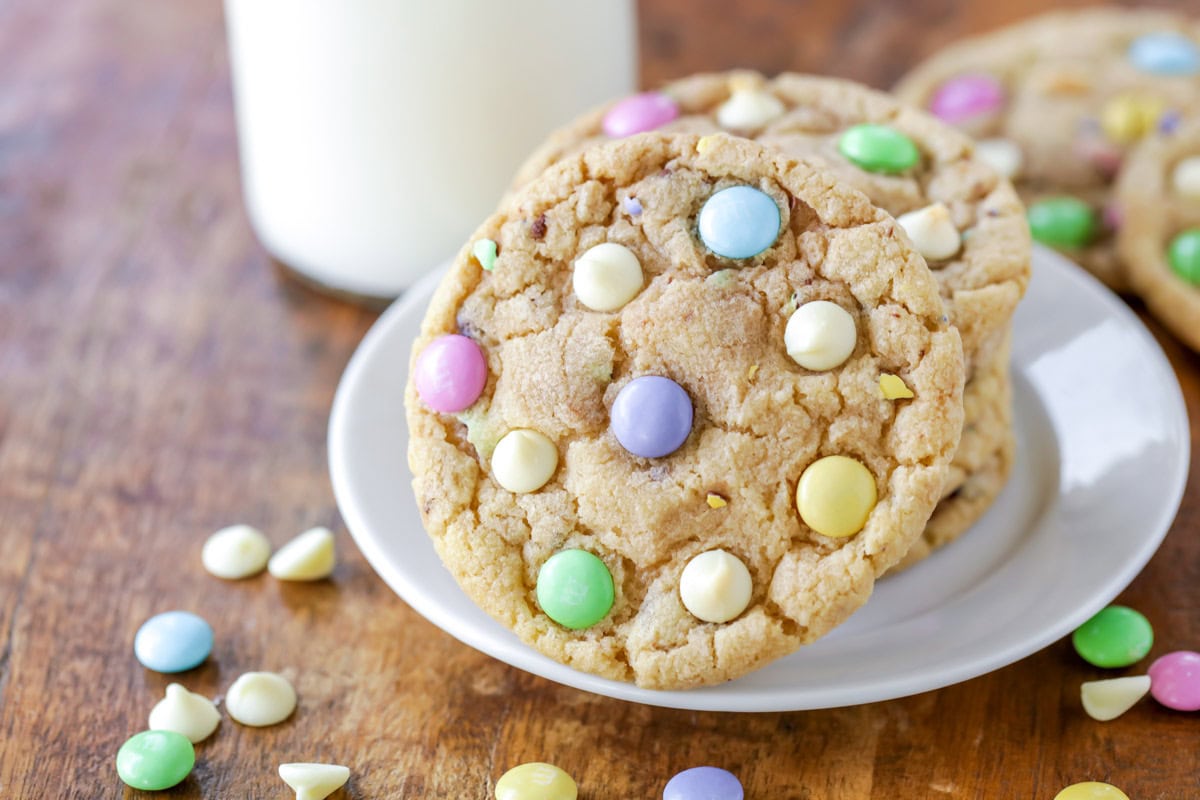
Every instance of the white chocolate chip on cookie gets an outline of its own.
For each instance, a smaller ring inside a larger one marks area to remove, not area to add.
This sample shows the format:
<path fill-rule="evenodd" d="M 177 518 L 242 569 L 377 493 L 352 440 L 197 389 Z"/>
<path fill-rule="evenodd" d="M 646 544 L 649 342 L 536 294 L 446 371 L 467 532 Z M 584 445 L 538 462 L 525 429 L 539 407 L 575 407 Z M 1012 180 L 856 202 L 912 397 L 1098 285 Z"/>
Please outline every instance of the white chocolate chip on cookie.
<path fill-rule="evenodd" d="M 692 615 L 706 622 L 722 623 L 732 620 L 743 612 L 749 603 L 752 593 L 752 578 L 745 564 L 735 556 L 723 550 L 718 549 L 699 554 L 690 560 L 681 574 L 679 588 L 681 600 Z"/>
<path fill-rule="evenodd" d="M 497 482 L 508 491 L 515 493 L 527 493 L 537 491 L 551 479 L 558 463 L 558 451 L 553 442 L 543 434 L 532 430 L 521 429 L 511 431 L 499 440 L 493 452 L 491 461 L 492 471 Z"/>
<path fill-rule="evenodd" d="M 935 261 L 947 259 L 957 253 L 961 246 L 961 235 L 951 219 L 948 208 L 943 203 L 935 203 L 924 208 L 904 214 L 897 218 L 897 222 L 903 227 L 917 249 L 926 259 Z"/>
<path fill-rule="evenodd" d="M 634 298 L 643 286 L 643 275 L 641 265 L 634 253 L 622 245 L 610 242 L 597 245 L 584 252 L 575 262 L 573 277 L 573 289 L 580 302 L 589 309 L 605 312 L 618 310 Z"/>
<path fill-rule="evenodd" d="M 814 301 L 801 305 L 790 317 L 785 330 L 785 345 L 788 355 L 799 364 L 807 369 L 821 371 L 832 369 L 843 363 L 853 352 L 857 337 L 856 326 L 850 314 L 840 306 L 828 301 Z"/>

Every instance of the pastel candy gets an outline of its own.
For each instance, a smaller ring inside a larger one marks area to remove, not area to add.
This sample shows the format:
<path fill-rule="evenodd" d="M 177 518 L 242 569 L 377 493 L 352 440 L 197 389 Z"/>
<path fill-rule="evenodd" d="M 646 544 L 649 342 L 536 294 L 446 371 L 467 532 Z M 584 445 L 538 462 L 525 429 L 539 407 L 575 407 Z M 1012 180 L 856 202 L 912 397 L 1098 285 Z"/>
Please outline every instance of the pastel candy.
<path fill-rule="evenodd" d="M 271 543 L 260 531 L 248 525 L 241 524 L 227 527 L 212 534 L 203 545 L 201 557 L 204 568 L 211 574 L 221 578 L 233 580 L 252 576 L 262 571 L 266 566 L 271 554 Z"/>
<path fill-rule="evenodd" d="M 139 629 L 135 637 L 134 648 L 136 659 L 148 669 L 163 673 L 178 673 L 194 668 L 203 662 L 211 652 L 215 640 L 211 626 L 201 617 L 186 611 L 169 611 L 151 617 Z"/>
<path fill-rule="evenodd" d="M 225 694 L 225 709 L 234 720 L 246 726 L 263 727 L 280 723 L 292 714 L 297 704 L 296 693 L 290 682 L 282 676 L 272 672 L 248 672 L 238 677 Z"/>
<path fill-rule="evenodd" d="M 1011 179 L 1018 175 L 1023 165 L 1023 154 L 1018 144 L 1010 139 L 1002 138 L 992 138 L 977 141 L 975 149 L 976 156 L 987 164 L 1004 178 Z"/>
<path fill-rule="evenodd" d="M 702 766 L 685 770 L 672 777 L 665 786 L 662 796 L 663 800 L 743 800 L 744 792 L 740 781 L 730 771 L 710 766 Z"/>
<path fill-rule="evenodd" d="M 1141 675 L 1086 682 L 1081 685 L 1081 703 L 1085 711 L 1090 717 L 1099 721 L 1109 721 L 1118 717 L 1127 711 L 1151 690 L 1151 678 L 1147 675 Z"/>
<path fill-rule="evenodd" d="M 601 621 L 612 608 L 615 592 L 611 572 L 601 559 L 586 550 L 572 549 L 559 552 L 549 558 L 539 570 L 536 586 L 537 602 L 550 619 L 567 628 L 577 630 L 590 627 Z"/>
<path fill-rule="evenodd" d="M 705 622 L 722 623 L 732 620 L 741 614 L 749 604 L 753 589 L 752 578 L 745 564 L 737 557 L 723 550 L 717 549 L 702 553 L 692 558 L 681 573 L 679 592 L 683 604 L 692 615 Z"/>
<path fill-rule="evenodd" d="M 873 173 L 895 174 L 903 172 L 916 165 L 920 159 L 919 151 L 912 139 L 890 126 L 866 123 L 853 126 L 847 129 L 838 140 L 838 151 L 847 159 L 862 169 Z"/>
<path fill-rule="evenodd" d="M 1101 127 L 1109 140 L 1124 145 L 1137 141 L 1156 129 L 1165 109 L 1161 100 L 1141 94 L 1123 93 L 1112 98 L 1102 106 L 1100 121 Z"/>
<path fill-rule="evenodd" d="M 498 780 L 495 789 L 495 800 L 577 800 L 578 790 L 575 781 L 563 770 L 551 764 L 540 762 L 530 762 L 511 768 Z"/>
<path fill-rule="evenodd" d="M 905 231 L 920 254 L 928 260 L 943 260 L 949 258 L 958 252 L 961 247 L 962 237 L 950 216 L 949 210 L 944 204 L 939 202 L 918 210 L 906 213 L 898 217 L 897 221 Z"/>
<path fill-rule="evenodd" d="M 1168 708 L 1181 711 L 1200 711 L 1200 653 L 1189 651 L 1175 651 L 1159 657 L 1151 665 L 1148 671 L 1151 682 L 1151 693 L 1155 700 Z"/>
<path fill-rule="evenodd" d="M 1028 205 L 1027 215 L 1032 236 L 1038 242 L 1055 247 L 1073 249 L 1083 247 L 1091 241 L 1097 229 L 1097 215 L 1089 205 L 1073 197 L 1055 197 L 1041 200 Z"/>
<path fill-rule="evenodd" d="M 847 456 L 835 455 L 821 458 L 809 465 L 801 475 L 796 492 L 796 503 L 798 511 L 805 524 L 818 533 L 833 538 L 851 537 L 862 529 L 877 501 L 877 491 L 874 477 L 866 467 L 858 461 Z"/>
<path fill-rule="evenodd" d="M 1054 800 L 1129 800 L 1128 796 L 1118 788 L 1106 783 L 1089 781 L 1073 784 L 1063 789 L 1055 796 Z"/>
<path fill-rule="evenodd" d="M 613 404 L 610 417 L 611 428 L 619 443 L 632 454 L 646 458 L 657 458 L 671 454 L 684 443 L 690 434 L 693 420 L 693 405 L 685 390 L 674 381 L 660 376 L 642 376 L 632 380 L 621 389 Z"/>
<path fill-rule="evenodd" d="M 464 410 L 474 404 L 482 392 L 487 380 L 487 367 L 484 355 L 478 344 L 466 336 L 451 334 L 439 337 L 428 344 L 416 360 L 414 380 L 417 392 L 422 402 L 435 412 L 452 413 Z"/>
<path fill-rule="evenodd" d="M 713 194 L 705 203 L 699 214 L 698 225 L 700 239 L 712 252 L 728 258 L 739 259 L 751 258 L 773 245 L 778 237 L 781 221 L 779 209 L 774 199 L 754 187 L 742 185 L 730 187 Z"/>
<path fill-rule="evenodd" d="M 573 263 L 572 286 L 576 296 L 582 304 L 590 309 L 603 312 L 618 310 L 635 297 L 643 286 L 643 274 L 641 265 L 636 255 L 626 247 L 616 243 L 607 242 L 591 247 Z"/>
<path fill-rule="evenodd" d="M 1169 245 L 1167 255 L 1168 263 L 1173 273 L 1188 283 L 1194 286 L 1200 286 L 1200 228 L 1193 228 L 1182 232 L 1172 239 Z"/>
<path fill-rule="evenodd" d="M 628 97 L 614 105 L 604 116 L 602 123 L 602 129 L 607 136 L 614 138 L 623 138 L 631 135 L 656 129 L 680 116 L 678 104 L 668 95 L 655 91 L 651 91 Z"/>
<path fill-rule="evenodd" d="M 1161 32 L 1143 35 L 1132 42 L 1128 51 L 1128 57 L 1140 70 L 1154 74 L 1171 75 L 1193 75 L 1200 71 L 1200 49 L 1194 41 L 1184 35 L 1174 32 Z"/>
<path fill-rule="evenodd" d="M 505 434 L 496 445 L 491 458 L 492 473 L 497 482 L 506 490 L 515 493 L 527 493 L 537 491 L 551 479 L 558 465 L 558 451 L 555 445 L 548 437 L 534 430 L 518 429 Z"/>
<path fill-rule="evenodd" d="M 186 737 L 173 731 L 153 730 L 138 733 L 126 741 L 119 750 L 116 757 L 116 769 L 121 780 L 130 787 L 146 791 L 160 791 L 177 785 L 187 777 L 195 764 L 195 754 L 193 746 Z"/>
<path fill-rule="evenodd" d="M 840 306 L 830 301 L 811 301 L 801 305 L 789 318 L 785 331 L 784 342 L 787 353 L 797 364 L 809 370 L 820 371 L 832 369 L 844 363 L 854 350 L 857 339 L 856 325 L 852 316 Z"/>
<path fill-rule="evenodd" d="M 1000 109 L 1004 102 L 1004 89 L 998 81 L 990 76 L 981 74 L 969 74 L 953 78 L 945 82 L 936 90 L 929 103 L 929 109 L 934 115 L 951 124 L 959 124 L 978 116 L 994 112 Z"/>
<path fill-rule="evenodd" d="M 1171 175 L 1171 181 L 1172 187 L 1176 193 L 1191 200 L 1200 200 L 1200 156 L 1191 156 L 1178 162 L 1173 169 Z"/>
<path fill-rule="evenodd" d="M 202 741 L 215 731 L 220 721 L 220 715 L 212 701 L 201 695 L 189 691 L 177 682 L 167 685 L 164 699 L 159 701 L 150 712 L 148 722 L 149 730 L 169 730 L 183 735 L 193 744 Z"/>
<path fill-rule="evenodd" d="M 1104 668 L 1116 668 L 1132 665 L 1146 656 L 1153 644 L 1153 632 L 1149 621 L 1136 610 L 1124 606 L 1114 605 L 1103 609 L 1078 628 L 1072 635 L 1072 643 L 1078 654 L 1090 664 Z"/>
<path fill-rule="evenodd" d="M 319 763 L 284 763 L 277 768 L 279 776 L 296 794 L 296 800 L 323 800 L 345 784 L 349 780 L 350 772 L 347 766 Z"/>

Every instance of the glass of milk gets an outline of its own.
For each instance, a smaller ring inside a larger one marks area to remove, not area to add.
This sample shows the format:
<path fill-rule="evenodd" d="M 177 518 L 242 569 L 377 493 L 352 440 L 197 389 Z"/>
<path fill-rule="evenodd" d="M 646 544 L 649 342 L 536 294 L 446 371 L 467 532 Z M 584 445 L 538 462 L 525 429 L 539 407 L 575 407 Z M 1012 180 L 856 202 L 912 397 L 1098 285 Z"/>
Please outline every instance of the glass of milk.
<path fill-rule="evenodd" d="M 456 253 L 474 228 L 491 213 L 520 162 L 554 128 L 585 109 L 634 90 L 636 79 L 635 0 L 225 0 L 245 202 L 254 229 L 265 248 L 286 266 L 322 286 L 364 298 L 392 298 Z"/>

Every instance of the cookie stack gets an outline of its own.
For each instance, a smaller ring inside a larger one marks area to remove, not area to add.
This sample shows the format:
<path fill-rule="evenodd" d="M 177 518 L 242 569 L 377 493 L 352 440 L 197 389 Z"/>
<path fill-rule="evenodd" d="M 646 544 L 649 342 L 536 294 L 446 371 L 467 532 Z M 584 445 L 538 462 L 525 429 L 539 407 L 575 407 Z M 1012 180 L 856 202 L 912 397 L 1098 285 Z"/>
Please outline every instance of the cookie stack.
<path fill-rule="evenodd" d="M 978 137 L 980 153 L 1013 180 L 1028 208 L 1034 239 L 1061 250 L 1116 291 L 1136 293 L 1183 341 L 1200 350 L 1196 322 L 1200 317 L 1200 162 L 1196 115 L 1200 112 L 1200 21 L 1159 10 L 1099 8 L 1045 15 L 993 33 L 959 42 L 917 67 L 897 86 L 897 96 Z"/>
<path fill-rule="evenodd" d="M 698 76 L 600 109 L 554 134 L 520 171 L 515 188 L 462 251 L 434 297 L 415 348 L 406 400 L 417 506 L 443 560 L 472 599 L 542 653 L 582 670 L 656 689 L 698 686 L 735 678 L 828 632 L 866 601 L 877 578 L 898 564 L 911 563 L 965 530 L 998 494 L 1013 460 L 1008 354 L 1012 315 L 1029 279 L 1030 246 L 1023 209 L 1010 185 L 979 157 L 970 138 L 888 96 L 842 80 L 736 73 Z"/>

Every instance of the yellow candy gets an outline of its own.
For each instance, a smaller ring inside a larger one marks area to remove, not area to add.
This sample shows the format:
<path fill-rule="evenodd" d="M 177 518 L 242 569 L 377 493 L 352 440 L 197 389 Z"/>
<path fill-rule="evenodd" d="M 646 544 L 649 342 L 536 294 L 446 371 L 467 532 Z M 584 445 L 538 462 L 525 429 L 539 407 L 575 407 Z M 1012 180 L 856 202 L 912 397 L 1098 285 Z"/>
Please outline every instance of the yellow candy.
<path fill-rule="evenodd" d="M 844 456 L 826 456 L 809 465 L 801 476 L 796 489 L 796 504 L 802 520 L 816 532 L 829 537 L 840 538 L 852 536 L 862 529 L 877 500 L 875 480 L 869 470 L 857 460 Z"/>
<path fill-rule="evenodd" d="M 575 781 L 563 770 L 553 765 L 540 762 L 531 762 L 514 767 L 505 773 L 497 782 L 495 789 L 495 800 L 576 800 L 578 791 Z"/>
<path fill-rule="evenodd" d="M 1101 125 L 1105 134 L 1110 140 L 1119 144 L 1127 144 L 1140 139 L 1155 128 L 1164 110 L 1163 104 L 1159 99 L 1127 94 L 1118 95 L 1107 102 L 1101 111 Z"/>
<path fill-rule="evenodd" d="M 890 400 L 914 398 L 914 394 L 900 377 L 896 375 L 884 373 L 880 375 L 879 386 L 881 393 L 884 398 Z"/>
<path fill-rule="evenodd" d="M 1054 800 L 1129 800 L 1128 796 L 1119 789 L 1106 783 L 1098 782 L 1082 782 L 1066 787 L 1055 796 Z"/>
<path fill-rule="evenodd" d="M 696 147 L 697 153 L 702 154 L 714 143 L 717 137 L 717 134 L 712 134 L 701 137 L 697 142 Z"/>
<path fill-rule="evenodd" d="M 726 506 L 727 502 L 724 498 L 717 494 L 713 493 L 708 493 L 706 497 L 706 501 L 709 507 L 714 509 L 718 509 Z"/>

